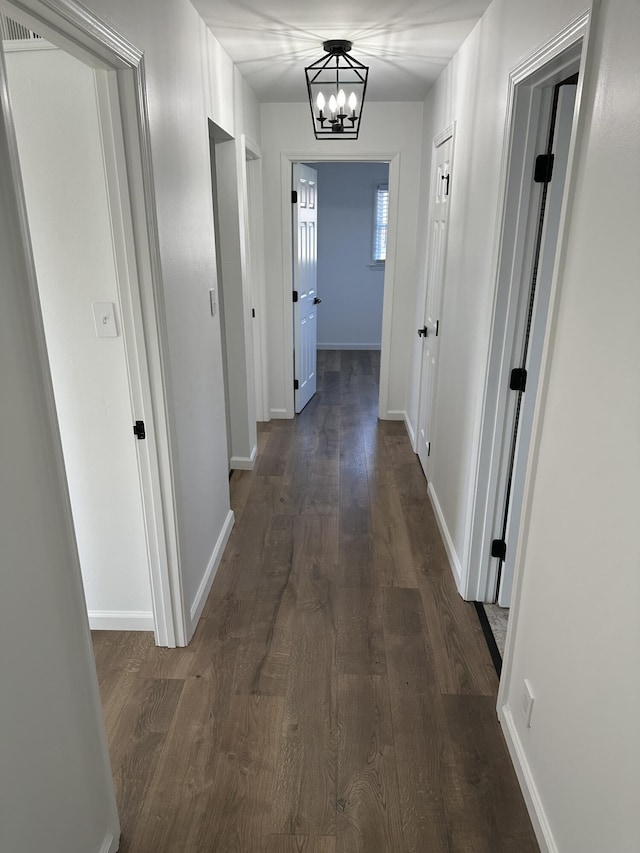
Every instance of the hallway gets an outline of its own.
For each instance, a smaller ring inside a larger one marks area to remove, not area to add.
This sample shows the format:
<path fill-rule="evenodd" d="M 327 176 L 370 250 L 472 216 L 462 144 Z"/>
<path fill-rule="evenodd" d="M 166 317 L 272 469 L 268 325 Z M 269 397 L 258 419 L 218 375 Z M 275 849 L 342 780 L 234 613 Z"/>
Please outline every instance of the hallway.
<path fill-rule="evenodd" d="M 318 354 L 318 392 L 299 417 L 261 425 L 259 458 L 254 472 L 235 472 L 230 485 L 236 524 L 196 633 L 188 649 L 157 649 L 150 634 L 94 632 L 94 644 L 122 828 L 121 850 L 133 853 L 296 853 L 386 853 L 460 851 L 467 853 L 527 853 L 538 848 L 495 714 L 497 680 L 474 608 L 458 596 L 427 494 L 426 483 L 403 423 L 377 421 L 379 353 L 325 351 Z"/>

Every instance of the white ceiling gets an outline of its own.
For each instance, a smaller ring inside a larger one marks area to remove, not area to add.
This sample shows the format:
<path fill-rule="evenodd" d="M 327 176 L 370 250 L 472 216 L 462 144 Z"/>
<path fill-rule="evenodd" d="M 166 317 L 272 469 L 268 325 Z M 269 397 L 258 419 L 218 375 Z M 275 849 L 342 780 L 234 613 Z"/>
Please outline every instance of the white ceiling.
<path fill-rule="evenodd" d="M 323 54 L 322 41 L 332 38 L 345 38 L 354 42 L 353 56 L 370 66 L 367 99 L 378 101 L 422 101 L 435 80 L 488 6 L 489 0 L 312 0 L 205 0 L 192 0 L 194 5 L 262 102 L 295 102 L 307 99 L 304 68 Z"/>

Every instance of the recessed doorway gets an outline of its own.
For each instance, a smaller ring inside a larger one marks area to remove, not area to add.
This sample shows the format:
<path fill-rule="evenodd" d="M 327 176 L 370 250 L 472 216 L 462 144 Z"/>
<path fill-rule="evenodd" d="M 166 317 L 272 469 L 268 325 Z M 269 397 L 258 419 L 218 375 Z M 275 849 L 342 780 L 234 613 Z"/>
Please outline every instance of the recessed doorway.
<path fill-rule="evenodd" d="M 137 117 L 143 121 L 130 97 L 137 71 L 114 57 L 118 70 L 109 69 L 106 46 L 99 61 L 88 36 L 83 47 L 67 38 L 76 21 L 73 12 L 65 23 L 67 35 L 62 35 L 53 20 L 41 21 L 16 11 L 17 19 L 2 16 L 2 59 L 11 99 L 4 112 L 16 146 L 11 164 L 22 209 L 24 250 L 29 261 L 33 296 L 38 304 L 51 379 L 89 621 L 92 629 L 153 631 L 157 644 L 171 646 L 184 642 L 182 607 L 173 542 L 173 519 L 163 512 L 162 501 L 172 491 L 163 466 L 167 426 L 156 406 L 163 401 L 163 386 L 150 372 L 159 366 L 158 329 L 144 324 L 153 301 L 150 269 L 153 262 L 145 200 L 131 200 L 130 185 L 145 174 Z M 125 131 L 125 118 L 134 120 Z"/>
<path fill-rule="evenodd" d="M 294 163 L 292 169 L 292 190 L 294 369 L 295 412 L 301 411 L 315 393 L 320 353 L 358 352 L 371 354 L 378 376 L 383 335 L 383 323 L 389 227 L 389 162 L 315 161 Z M 322 364 L 330 365 L 340 357 L 323 356 Z"/>

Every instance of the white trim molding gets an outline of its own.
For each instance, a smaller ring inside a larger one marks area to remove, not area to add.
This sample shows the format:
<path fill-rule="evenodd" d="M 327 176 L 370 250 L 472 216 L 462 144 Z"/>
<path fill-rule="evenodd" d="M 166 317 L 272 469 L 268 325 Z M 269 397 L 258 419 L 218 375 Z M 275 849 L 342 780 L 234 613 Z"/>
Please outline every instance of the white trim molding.
<path fill-rule="evenodd" d="M 154 632 L 154 617 L 152 611 L 106 611 L 88 610 L 90 630 L 96 630 L 129 631 L 143 631 Z"/>
<path fill-rule="evenodd" d="M 242 457 L 232 456 L 230 460 L 230 468 L 233 470 L 253 470 L 257 456 L 257 445 L 254 446 L 249 457 Z"/>
<path fill-rule="evenodd" d="M 340 350 L 357 351 L 381 351 L 381 343 L 317 343 L 317 350 L 334 351 Z"/>
<path fill-rule="evenodd" d="M 458 590 L 462 595 L 462 565 L 458 556 L 443 513 L 433 485 L 429 482 L 428 487 L 428 495 L 433 508 L 440 533 L 442 537 L 452 573 Z"/>
<path fill-rule="evenodd" d="M 287 419 L 292 417 L 287 409 L 279 408 L 272 408 L 269 410 L 270 418 L 275 419 Z"/>
<path fill-rule="evenodd" d="M 404 421 L 406 416 L 405 410 L 386 410 L 381 418 L 385 420 L 398 421 Z"/>
<path fill-rule="evenodd" d="M 510 707 L 504 705 L 499 716 L 508 750 L 511 758 L 540 849 L 542 853 L 559 853 L 549 822 L 521 741 L 517 732 Z"/>
<path fill-rule="evenodd" d="M 235 519 L 233 511 L 229 510 L 221 531 L 210 558 L 203 577 L 190 609 L 190 620 L 191 624 L 190 637 L 196 628 L 212 586 L 215 576 L 234 525 Z"/>
<path fill-rule="evenodd" d="M 413 452 L 417 454 L 417 439 L 416 432 L 411 420 L 407 411 L 403 412 L 403 418 Z"/>

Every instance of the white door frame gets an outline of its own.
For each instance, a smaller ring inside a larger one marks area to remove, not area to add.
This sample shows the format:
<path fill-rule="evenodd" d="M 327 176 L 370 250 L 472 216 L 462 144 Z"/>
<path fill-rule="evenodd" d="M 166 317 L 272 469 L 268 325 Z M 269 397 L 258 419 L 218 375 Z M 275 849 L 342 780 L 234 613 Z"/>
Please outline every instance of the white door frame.
<path fill-rule="evenodd" d="M 559 272 L 562 262 L 568 197 L 573 184 L 573 156 L 584 72 L 586 35 L 590 17 L 588 11 L 576 19 L 556 37 L 517 66 L 510 74 L 500 197 L 503 201 L 496 255 L 496 285 L 492 319 L 490 351 L 485 386 L 478 460 L 472 505 L 469 568 L 462 593 L 467 600 L 486 601 L 495 583 L 495 561 L 490 554 L 495 508 L 499 487 L 498 482 L 507 399 L 508 377 L 513 361 L 515 330 L 527 220 L 520 212 L 528 210 L 534 157 L 537 152 L 531 127 L 535 125 L 540 91 L 560 68 L 580 57 L 580 73 L 562 210 L 543 350 L 542 361 L 526 477 L 522 515 L 523 525 L 526 515 L 527 491 L 531 482 L 537 424 L 541 402 L 544 396 L 550 337 L 554 324 Z"/>
<path fill-rule="evenodd" d="M 316 151 L 309 150 L 305 152 L 281 152 L 281 185 L 283 252 L 283 277 L 282 304 L 285 340 L 285 417 L 290 418 L 294 417 L 294 331 L 292 317 L 293 265 L 293 242 L 291 209 L 292 167 L 294 163 L 319 162 L 383 162 L 389 164 L 389 211 L 387 249 L 387 258 L 385 262 L 379 395 L 379 419 L 396 419 L 389 414 L 388 403 L 389 396 L 391 335 L 397 237 L 398 205 L 400 169 L 400 152 L 373 152 L 354 154 L 320 154 Z"/>
<path fill-rule="evenodd" d="M 426 316 L 429 287 L 429 259 L 431 250 L 432 232 L 432 220 L 435 202 L 434 198 L 435 182 L 437 177 L 436 154 L 438 148 L 451 138 L 450 174 L 454 175 L 455 140 L 456 122 L 454 121 L 434 137 L 432 142 L 431 171 L 429 187 L 428 236 L 424 259 L 426 273 L 424 282 L 422 308 L 419 318 L 424 321 Z M 413 444 L 413 449 L 417 454 L 420 435 L 423 371 L 424 366 L 423 355 L 423 347 L 421 342 L 420 349 L 420 366 L 418 380 L 418 398 L 417 421 Z M 444 254 L 442 274 L 442 284 L 440 296 L 440 316 L 442 312 L 444 297 L 444 284 L 446 273 L 450 211 L 450 207 L 445 228 L 444 243 Z M 437 404 L 437 387 L 439 368 L 438 360 L 433 378 L 432 404 L 434 411 Z M 424 472 L 428 479 L 432 471 L 433 462 L 430 460 L 429 470 Z M 455 187 L 455 175 L 451 186 Z M 447 204 L 451 205 L 452 194 Z"/>
<path fill-rule="evenodd" d="M 213 207 L 214 211 L 217 273 L 221 318 L 225 331 L 223 344 L 226 348 L 227 400 L 231 445 L 228 449 L 230 469 L 252 470 L 257 456 L 257 439 L 253 345 L 254 335 L 249 285 L 248 194 L 247 188 L 246 145 L 244 136 L 234 137 L 209 119 L 209 136 L 214 156 L 212 170 L 215 164 Z"/>
<path fill-rule="evenodd" d="M 167 368 L 168 352 L 150 145 L 143 53 L 86 9 L 71 0 L 0 0 L 2 11 L 91 66 L 113 72 L 110 81 L 100 88 L 100 114 L 103 131 L 116 130 L 106 155 L 110 199 L 114 213 L 114 243 L 119 271 L 132 273 L 118 275 L 128 376 L 136 418 L 145 421 L 147 440 L 136 443 L 149 557 L 155 640 L 158 646 L 186 645 L 188 636 L 181 575 L 172 462 L 174 455 L 170 411 L 171 390 Z M 20 207 L 22 241 L 30 272 L 30 287 L 37 306 L 37 285 L 12 117 L 8 101 L 3 100 L 0 107 L 14 142 L 10 166 Z M 42 323 L 38 323 L 44 367 L 48 372 Z"/>
<path fill-rule="evenodd" d="M 266 356 L 266 297 L 264 267 L 264 239 L 262 154 L 258 145 L 243 134 L 242 139 L 245 151 L 246 173 L 246 200 L 248 244 L 247 251 L 249 291 L 255 316 L 253 316 L 253 346 L 256 419 L 262 422 L 270 420 L 268 394 L 268 362 Z"/>

